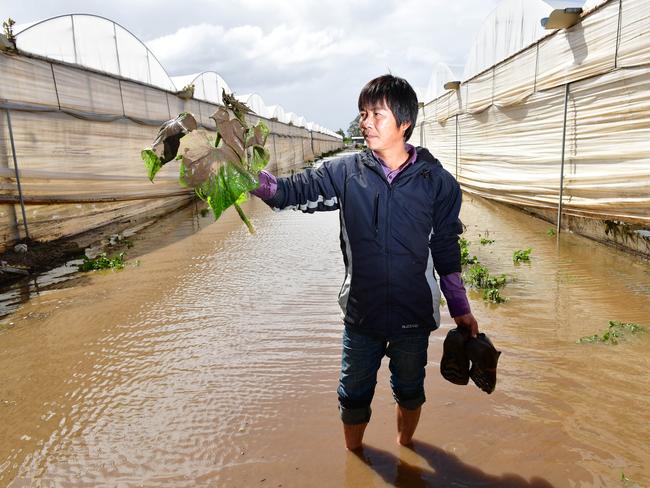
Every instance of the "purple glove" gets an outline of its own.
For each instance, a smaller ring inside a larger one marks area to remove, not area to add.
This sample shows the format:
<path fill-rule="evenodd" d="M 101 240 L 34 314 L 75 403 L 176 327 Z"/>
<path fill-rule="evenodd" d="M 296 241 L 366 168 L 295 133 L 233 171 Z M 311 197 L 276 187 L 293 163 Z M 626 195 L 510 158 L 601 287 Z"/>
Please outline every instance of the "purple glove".
<path fill-rule="evenodd" d="M 452 317 L 457 317 L 471 312 L 470 306 L 466 295 L 466 291 L 460 273 L 458 272 L 445 275 L 440 277 L 440 287 L 445 297 L 450 314 Z"/>
<path fill-rule="evenodd" d="M 252 194 L 263 200 L 268 200 L 272 198 L 275 194 L 277 190 L 277 180 L 275 176 L 263 169 L 259 174 L 259 178 L 260 186 L 250 192 Z"/>

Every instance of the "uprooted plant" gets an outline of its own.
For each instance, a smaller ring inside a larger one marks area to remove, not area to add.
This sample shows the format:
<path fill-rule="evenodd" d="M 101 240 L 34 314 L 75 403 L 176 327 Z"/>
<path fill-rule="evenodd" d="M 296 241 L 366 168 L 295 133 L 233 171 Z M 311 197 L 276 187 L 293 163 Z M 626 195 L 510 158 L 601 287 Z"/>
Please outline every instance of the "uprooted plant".
<path fill-rule="evenodd" d="M 459 242 L 461 257 L 461 264 L 462 266 L 475 264 L 479 262 L 477 257 L 475 255 L 470 257 L 469 242 L 467 239 L 461 238 L 460 237 Z"/>
<path fill-rule="evenodd" d="M 532 248 L 526 248 L 528 249 L 520 250 L 515 250 L 513 253 L 513 261 L 515 264 L 523 262 L 530 262 L 530 256 L 532 252 Z"/>
<path fill-rule="evenodd" d="M 604 343 L 614 345 L 618 344 L 622 340 L 624 340 L 627 336 L 642 333 L 646 331 L 645 327 L 635 323 L 625 323 L 618 321 L 610 321 L 608 323 L 608 328 L 601 333 L 583 337 L 577 340 L 578 343 Z"/>
<path fill-rule="evenodd" d="M 83 263 L 78 266 L 79 270 L 84 272 L 96 270 L 109 269 L 116 269 L 120 270 L 124 268 L 124 253 L 120 253 L 117 255 L 109 258 L 106 253 L 102 253 L 92 259 L 86 256 L 83 257 Z"/>
<path fill-rule="evenodd" d="M 233 205 L 251 233 L 254 233 L 254 228 L 240 206 L 247 198 L 247 192 L 259 187 L 259 173 L 269 162 L 270 154 L 265 145 L 269 132 L 268 127 L 261 121 L 254 126 L 248 126 L 244 115 L 250 111 L 246 106 L 224 91 L 222 95 L 224 106 L 219 108 L 211 117 L 216 123 L 217 128 L 215 139 L 206 131 L 198 128 L 196 120 L 192 114 L 186 112 L 163 124 L 151 148 L 144 149 L 141 155 L 146 167 L 151 182 L 164 164 L 175 159 L 180 161 L 179 184 L 194 189 L 197 196 L 209 205 L 216 221 L 229 206 Z"/>
<path fill-rule="evenodd" d="M 505 274 L 494 276 L 490 275 L 488 268 L 480 263 L 475 263 L 467 270 L 463 277 L 464 281 L 469 285 L 477 289 L 482 290 L 483 299 L 493 303 L 504 303 L 508 299 L 500 295 L 500 289 L 507 283 L 507 278 Z"/>

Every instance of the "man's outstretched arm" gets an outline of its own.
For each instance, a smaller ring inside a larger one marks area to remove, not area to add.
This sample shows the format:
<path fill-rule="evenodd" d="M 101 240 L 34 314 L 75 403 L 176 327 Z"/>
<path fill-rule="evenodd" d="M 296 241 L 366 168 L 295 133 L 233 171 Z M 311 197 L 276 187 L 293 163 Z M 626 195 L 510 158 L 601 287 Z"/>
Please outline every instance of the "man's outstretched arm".
<path fill-rule="evenodd" d="M 339 182 L 343 180 L 341 174 L 344 170 L 343 166 L 335 160 L 326 162 L 317 169 L 307 169 L 290 177 L 279 178 L 266 171 L 262 171 L 259 176 L 261 186 L 250 192 L 262 199 L 271 207 L 276 210 L 289 208 L 309 213 L 320 211 L 337 210 L 339 206 Z"/>

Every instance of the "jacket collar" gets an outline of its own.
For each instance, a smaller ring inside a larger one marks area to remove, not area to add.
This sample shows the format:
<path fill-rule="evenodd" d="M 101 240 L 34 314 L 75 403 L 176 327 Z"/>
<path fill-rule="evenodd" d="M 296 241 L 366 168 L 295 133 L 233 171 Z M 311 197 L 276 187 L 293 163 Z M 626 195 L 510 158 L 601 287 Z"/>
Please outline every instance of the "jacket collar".
<path fill-rule="evenodd" d="M 378 172 L 383 176 L 384 174 L 381 163 L 379 162 L 370 149 L 367 148 L 360 153 L 362 163 Z M 417 156 L 411 166 L 412 166 L 420 162 L 438 165 L 442 164 L 425 148 L 417 146 L 416 148 Z M 407 167 L 404 171 L 408 171 Z"/>

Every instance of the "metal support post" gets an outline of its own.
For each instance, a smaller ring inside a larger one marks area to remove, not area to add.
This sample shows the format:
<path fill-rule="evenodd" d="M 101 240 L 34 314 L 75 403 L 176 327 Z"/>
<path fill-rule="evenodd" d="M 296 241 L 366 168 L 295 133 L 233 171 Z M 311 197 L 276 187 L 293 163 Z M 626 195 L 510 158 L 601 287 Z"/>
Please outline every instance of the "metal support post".
<path fill-rule="evenodd" d="M 456 180 L 458 180 L 458 174 L 459 152 L 459 133 L 458 135 L 459 129 L 458 114 L 456 114 L 455 117 L 455 167 L 456 169 L 455 174 Z"/>
<path fill-rule="evenodd" d="M 11 121 L 10 112 L 7 108 L 6 111 L 6 115 L 11 146 L 14 165 L 15 174 L 19 196 L 23 220 L 23 223 L 25 234 L 26 239 L 30 239 L 23 196 L 19 173 L 14 139 Z"/>
<path fill-rule="evenodd" d="M 566 135 L 568 104 L 570 83 L 565 84 L 564 110 L 563 121 L 562 148 L 561 151 L 561 164 L 560 179 L 559 196 L 558 209 L 556 233 L 557 233 L 558 237 L 561 231 L 561 223 L 563 199 L 563 187 L 564 173 L 565 157 Z"/>

